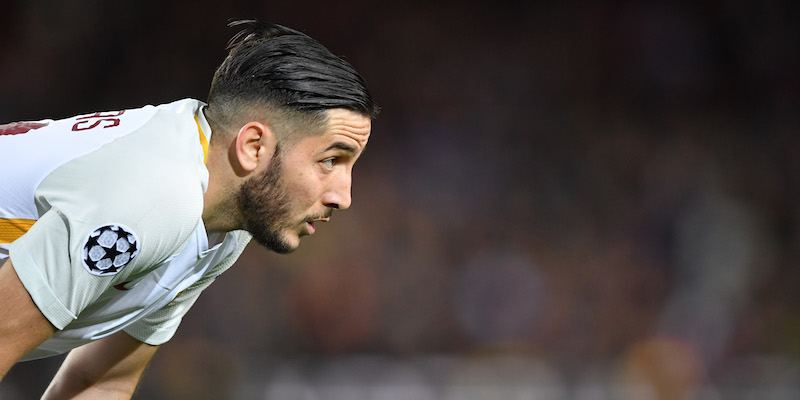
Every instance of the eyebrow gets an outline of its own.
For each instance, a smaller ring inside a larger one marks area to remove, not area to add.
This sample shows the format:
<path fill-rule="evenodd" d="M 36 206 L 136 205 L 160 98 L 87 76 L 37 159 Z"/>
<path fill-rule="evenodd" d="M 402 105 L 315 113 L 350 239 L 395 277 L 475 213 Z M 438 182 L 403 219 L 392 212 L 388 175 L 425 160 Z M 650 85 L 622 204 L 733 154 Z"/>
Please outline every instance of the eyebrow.
<path fill-rule="evenodd" d="M 336 142 L 332 144 L 324 151 L 328 151 L 334 149 L 342 150 L 343 151 L 348 152 L 354 155 L 358 152 L 356 148 L 355 147 L 345 143 L 341 142 Z"/>

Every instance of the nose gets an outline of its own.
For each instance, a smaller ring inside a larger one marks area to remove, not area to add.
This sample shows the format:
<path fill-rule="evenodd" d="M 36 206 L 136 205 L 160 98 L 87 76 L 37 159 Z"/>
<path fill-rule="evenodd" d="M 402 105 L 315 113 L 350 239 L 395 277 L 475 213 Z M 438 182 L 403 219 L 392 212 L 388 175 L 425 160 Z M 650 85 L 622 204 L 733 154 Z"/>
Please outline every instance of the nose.
<path fill-rule="evenodd" d="M 349 173 L 344 173 L 332 181 L 331 187 L 323 194 L 322 202 L 325 206 L 330 208 L 343 210 L 349 208 L 351 204 L 351 189 L 352 183 L 351 174 Z"/>

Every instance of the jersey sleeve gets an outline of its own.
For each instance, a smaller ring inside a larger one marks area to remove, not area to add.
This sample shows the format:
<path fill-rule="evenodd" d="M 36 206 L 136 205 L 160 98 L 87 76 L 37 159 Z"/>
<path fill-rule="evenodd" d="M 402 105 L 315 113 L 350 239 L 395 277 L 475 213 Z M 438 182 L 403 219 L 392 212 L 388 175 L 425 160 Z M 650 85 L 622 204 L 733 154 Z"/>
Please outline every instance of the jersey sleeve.
<path fill-rule="evenodd" d="M 65 296 L 59 287 L 58 282 L 81 282 L 80 271 L 71 267 L 71 258 L 69 253 L 62 250 L 63 246 L 70 241 L 70 224 L 66 217 L 56 209 L 51 209 L 40 218 L 27 233 L 11 244 L 12 263 L 18 276 L 42 314 L 58 329 L 62 329 L 70 322 L 75 319 L 80 307 L 75 306 L 75 299 L 87 296 L 86 292 L 92 289 L 82 284 L 69 294 Z M 41 269 L 31 266 L 42 265 Z"/>
<path fill-rule="evenodd" d="M 89 153 L 80 155 L 58 166 L 41 181 L 35 192 L 35 203 L 41 214 L 30 230 L 11 244 L 9 255 L 21 281 L 46 318 L 58 329 L 62 329 L 78 317 L 84 309 L 113 290 L 114 285 L 144 274 L 154 269 L 183 247 L 200 219 L 203 191 L 193 162 L 180 154 L 181 150 L 195 144 L 196 132 L 181 133 L 181 129 L 192 129 L 193 121 L 184 128 L 164 119 L 153 118 L 128 133 L 117 137 Z M 104 134 L 103 127 L 76 135 Z M 123 116 L 122 123 L 108 130 L 124 129 L 126 121 Z"/>
<path fill-rule="evenodd" d="M 174 205 L 167 202 L 153 201 L 150 210 L 141 214 L 119 212 L 86 220 L 76 217 L 74 213 L 59 207 L 52 207 L 35 223 L 27 233 L 12 243 L 10 247 L 10 259 L 21 281 L 44 316 L 58 329 L 62 329 L 76 319 L 79 314 L 93 302 L 103 297 L 106 292 L 113 292 L 114 285 L 147 273 L 160 265 L 184 246 L 189 234 L 199 212 L 174 212 L 187 204 Z M 114 235 L 111 239 L 104 238 L 108 234 Z M 84 203 L 84 207 L 93 208 Z"/>
<path fill-rule="evenodd" d="M 241 231 L 232 232 L 236 238 L 235 250 L 215 265 L 199 280 L 181 292 L 166 306 L 149 314 L 126 328 L 125 332 L 140 341 L 152 345 L 160 345 L 165 343 L 173 337 L 185 315 L 194 304 L 204 290 L 208 287 L 237 260 L 250 240 L 250 235 Z"/>

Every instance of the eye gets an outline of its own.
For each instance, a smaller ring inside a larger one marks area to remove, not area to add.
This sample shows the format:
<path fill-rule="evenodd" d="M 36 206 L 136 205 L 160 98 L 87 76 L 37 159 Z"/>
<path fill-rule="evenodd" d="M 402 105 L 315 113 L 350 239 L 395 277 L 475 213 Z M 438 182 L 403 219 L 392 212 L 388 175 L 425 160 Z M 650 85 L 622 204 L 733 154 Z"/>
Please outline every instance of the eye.
<path fill-rule="evenodd" d="M 326 159 L 320 162 L 325 169 L 332 169 L 336 161 L 336 158 L 334 157 Z"/>

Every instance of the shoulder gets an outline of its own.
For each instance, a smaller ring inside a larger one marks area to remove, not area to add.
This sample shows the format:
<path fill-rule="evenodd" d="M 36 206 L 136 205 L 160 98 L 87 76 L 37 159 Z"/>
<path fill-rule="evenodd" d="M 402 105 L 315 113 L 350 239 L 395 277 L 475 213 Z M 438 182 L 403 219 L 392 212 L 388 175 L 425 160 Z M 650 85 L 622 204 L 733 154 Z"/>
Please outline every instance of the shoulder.
<path fill-rule="evenodd" d="M 74 136 L 69 141 L 91 140 L 97 143 L 93 146 L 86 146 L 49 172 L 42 182 L 36 195 L 49 194 L 56 197 L 66 192 L 113 207 L 116 203 L 149 200 L 169 201 L 163 198 L 166 193 L 176 194 L 197 195 L 196 191 L 186 190 L 187 186 L 199 188 L 198 181 L 203 180 L 203 155 L 195 115 L 201 103 L 189 99 L 158 106 L 147 106 L 137 109 L 97 113 L 71 119 L 66 125 L 76 121 L 73 125 L 86 133 Z M 90 139 L 82 139 L 76 136 L 85 136 Z"/>
<path fill-rule="evenodd" d="M 57 167 L 44 178 L 35 193 L 37 202 L 48 207 L 55 207 L 88 237 L 108 226 L 123 226 L 141 241 L 143 253 L 151 253 L 149 259 L 158 260 L 168 256 L 181 246 L 198 224 L 202 213 L 204 189 L 208 180 L 194 116 L 201 103 L 191 100 L 183 100 L 169 104 L 119 112 L 114 118 L 120 118 L 116 126 L 111 129 L 118 127 L 126 132 L 92 151 L 74 158 Z M 113 113 L 100 114 L 105 117 Z"/>
<path fill-rule="evenodd" d="M 8 167 L 20 172 L 13 179 L 38 182 L 55 169 L 74 160 L 96 153 L 101 159 L 103 155 L 130 163 L 135 160 L 157 162 L 159 158 L 147 156 L 162 151 L 170 151 L 173 156 L 190 155 L 199 147 L 195 115 L 203 105 L 199 100 L 186 99 L 156 106 L 150 105 L 133 109 L 89 113 L 59 120 L 44 120 L 33 122 L 18 122 L 0 125 L 0 167 Z"/>

